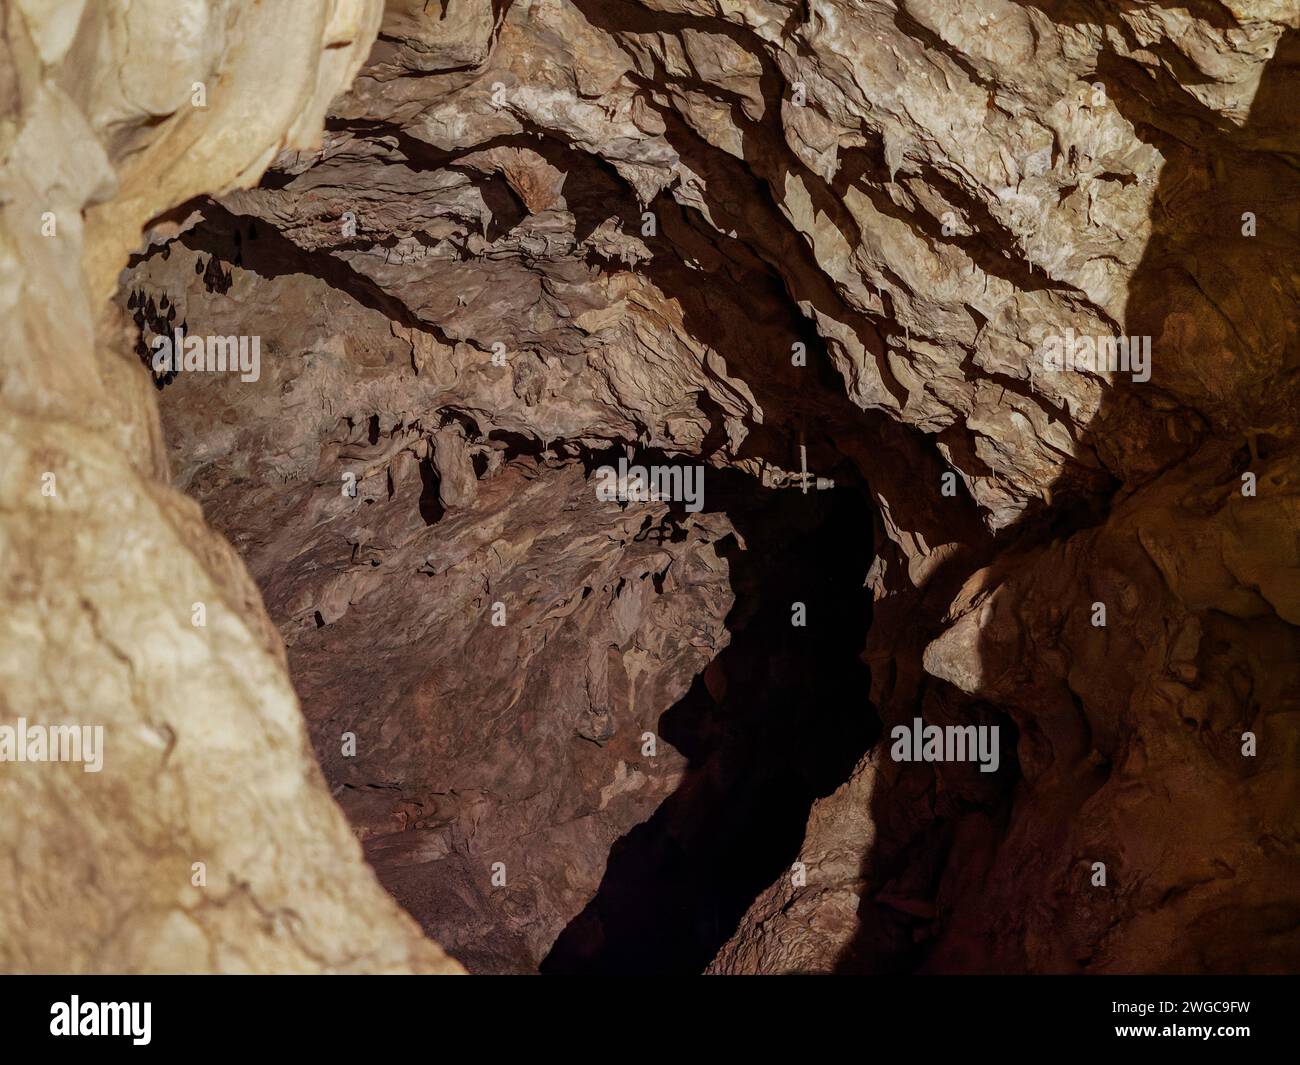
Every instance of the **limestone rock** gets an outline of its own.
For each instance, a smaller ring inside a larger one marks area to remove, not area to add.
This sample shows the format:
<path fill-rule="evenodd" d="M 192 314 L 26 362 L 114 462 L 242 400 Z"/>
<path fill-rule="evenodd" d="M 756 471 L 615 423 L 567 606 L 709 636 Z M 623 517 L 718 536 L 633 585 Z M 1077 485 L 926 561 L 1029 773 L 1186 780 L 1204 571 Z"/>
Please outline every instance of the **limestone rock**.
<path fill-rule="evenodd" d="M 182 32 L 137 4 L 38 19 L 18 4 L 6 44 L 3 322 L 11 353 L 2 398 L 14 417 L 4 490 L 14 559 L 7 654 L 34 716 L 80 685 L 137 738 L 161 721 L 176 733 L 167 761 L 196 789 L 247 778 L 245 819 L 268 827 L 230 852 L 254 898 L 290 896 L 274 865 L 323 837 L 300 883 L 315 907 L 356 895 L 377 924 L 366 957 L 338 953 L 333 919 L 294 909 L 328 946 L 263 955 L 265 967 L 433 968 L 448 964 L 395 913 L 348 846 L 311 754 L 387 889 L 473 972 L 1280 972 L 1300 964 L 1296 890 L 1297 390 L 1295 97 L 1300 17 L 1293 4 L 887 1 L 526 0 L 370 3 L 296 6 L 292 25 L 267 35 L 264 8 L 199 4 Z M 257 373 L 155 370 L 154 345 L 180 327 L 194 337 L 258 338 Z M 919 718 L 942 729 L 997 731 L 998 766 L 894 758 L 891 735 Z M 173 778 L 140 754 L 120 780 L 161 833 Z M 67 682 L 53 648 L 79 625 L 92 649 Z M 164 39 L 168 60 L 154 78 L 121 64 Z M 228 837 L 196 806 L 185 827 L 216 849 Z M 70 945 L 10 965 L 87 964 Z M 215 962 L 253 956 L 232 923 Z M 658 468 L 669 491 L 637 486 L 628 464 Z M 186 619 L 197 598 L 212 603 L 207 638 Z M 101 965 L 156 965 L 134 945 Z M 40 473 L 59 467 L 59 500 L 39 496 Z M 57 215 L 64 245 L 39 236 L 43 210 Z M 208 81 L 208 111 L 187 103 L 193 81 Z"/>
<path fill-rule="evenodd" d="M 5 762 L 0 768 L 0 844 L 8 856 L 0 896 L 0 969 L 12 972 L 432 972 L 458 969 L 381 890 L 327 790 L 309 748 L 281 643 L 241 560 L 205 523 L 195 503 L 170 486 L 150 380 L 130 354 L 118 312 L 104 304 L 146 221 L 196 194 L 254 182 L 280 149 L 312 139 L 328 100 L 354 74 L 378 28 L 378 3 L 269 4 L 194 3 L 6 4 L 1 111 L 0 331 L 3 335 L 0 519 L 5 594 L 0 624 L 0 707 L 4 726 L 102 728 L 96 762 Z M 194 84 L 206 85 L 206 104 L 193 103 Z"/>

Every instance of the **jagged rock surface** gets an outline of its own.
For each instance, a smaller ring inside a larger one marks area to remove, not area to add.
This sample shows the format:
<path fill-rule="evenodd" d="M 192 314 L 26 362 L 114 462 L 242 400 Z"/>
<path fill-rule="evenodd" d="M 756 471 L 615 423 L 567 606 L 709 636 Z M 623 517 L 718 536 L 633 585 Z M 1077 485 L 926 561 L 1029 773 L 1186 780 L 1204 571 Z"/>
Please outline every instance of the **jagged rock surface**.
<path fill-rule="evenodd" d="M 727 893 L 680 955 L 636 955 L 637 965 L 669 967 L 713 944 L 712 971 L 905 970 L 1089 971 L 1286 969 L 1300 962 L 1296 808 L 1297 466 L 1295 114 L 1296 11 L 1278 3 L 899 2 L 716 3 L 705 0 L 450 0 L 443 8 L 389 3 L 379 40 L 351 91 L 333 103 L 320 150 L 283 153 L 262 187 L 179 207 L 121 283 L 146 338 L 163 296 L 193 331 L 262 336 L 264 372 L 256 383 L 201 375 L 165 384 L 160 399 L 173 471 L 248 562 L 286 643 L 318 756 L 383 879 L 431 933 L 476 970 L 619 966 L 631 955 L 617 893 L 652 925 L 673 908 L 628 886 L 675 871 L 685 895 L 708 890 L 672 863 L 771 813 L 759 782 L 781 781 L 805 829 L 755 861 L 747 910 Z M 873 507 L 839 514 L 869 554 L 821 577 L 867 582 L 875 605 L 857 607 L 871 682 L 842 697 L 845 711 L 897 722 L 999 724 L 1010 745 L 993 779 L 969 766 L 899 764 L 855 726 L 769 716 L 762 690 L 737 691 L 749 673 L 779 683 L 780 668 L 727 639 L 788 591 L 775 577 L 815 539 L 762 546 L 743 502 L 685 520 L 654 505 L 598 506 L 584 472 L 627 447 L 747 479 L 754 497 L 781 493 L 804 440 L 810 466 Z M 1151 378 L 1047 370 L 1041 346 L 1063 333 L 1152 337 Z M 637 744 L 682 704 L 730 738 L 647 759 Z M 753 803 L 693 834 L 688 822 L 731 788 Z M 734 740 L 771 722 L 789 745 Z M 810 735 L 827 747 L 800 760 Z"/>
<path fill-rule="evenodd" d="M 313 759 L 278 635 L 235 551 L 205 524 L 196 503 L 171 487 L 153 390 L 130 351 L 120 314 L 105 303 L 145 221 L 195 195 L 253 181 L 281 149 L 310 144 L 327 102 L 361 64 L 378 28 L 379 6 L 366 0 L 295 4 L 135 2 L 0 3 L 0 336 L 0 566 L 0 709 L 4 724 L 103 726 L 102 769 L 88 774 L 79 763 L 5 762 L 0 767 L 0 969 L 10 972 L 460 971 L 385 894 L 365 862 Z M 196 85 L 206 85 L 207 104 L 194 107 Z M 194 625 L 196 602 L 206 610 L 206 625 Z"/>

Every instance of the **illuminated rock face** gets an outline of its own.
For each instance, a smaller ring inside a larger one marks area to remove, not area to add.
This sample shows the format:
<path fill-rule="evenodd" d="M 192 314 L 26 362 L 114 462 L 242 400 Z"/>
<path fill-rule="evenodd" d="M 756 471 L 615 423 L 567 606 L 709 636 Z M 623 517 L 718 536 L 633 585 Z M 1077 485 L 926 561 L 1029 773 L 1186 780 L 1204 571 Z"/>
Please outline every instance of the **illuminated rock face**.
<path fill-rule="evenodd" d="M 17 552 L 4 658 L 12 716 L 59 724 L 68 707 L 95 706 L 106 728 L 104 770 L 5 766 L 4 788 L 75 788 L 88 821 L 38 802 L 45 840 L 81 836 L 64 861 L 99 870 L 107 852 L 136 853 L 86 906 L 89 929 L 134 906 L 158 917 L 92 958 L 100 933 L 8 948 L 10 968 L 427 968 L 446 964 L 375 888 L 325 791 L 331 791 L 381 881 L 427 933 L 472 971 L 1224 971 L 1293 969 L 1300 962 L 1296 774 L 1300 575 L 1296 349 L 1296 22 L 1276 3 L 895 2 L 726 5 L 685 0 L 450 0 L 444 4 L 308 5 L 271 45 L 251 10 L 183 42 L 132 15 L 76 13 L 9 44 L 66 71 L 112 70 L 130 40 L 176 65 L 20 94 L 8 89 L 7 311 L 5 523 Z M 208 891 L 284 917 L 257 923 L 190 886 L 190 864 L 207 856 Z M 157 361 L 159 337 L 203 341 L 188 369 Z M 22 875 L 52 876 L 57 860 L 37 849 Z M 61 218 L 60 244 L 39 234 L 45 209 Z M 238 796 L 219 817 L 197 794 Z M 191 106 L 193 83 L 208 83 L 208 111 Z M 346 950 L 352 920 L 377 931 Z"/>
<path fill-rule="evenodd" d="M 22 972 L 457 971 L 393 902 L 366 866 L 312 756 L 279 638 L 240 559 L 205 523 L 196 503 L 170 486 L 153 389 L 132 356 L 120 314 L 106 303 L 144 222 L 194 195 L 254 181 L 279 150 L 313 141 L 329 99 L 351 79 L 378 31 L 379 4 L 134 3 L 4 4 L 0 88 L 0 334 L 0 560 L 0 725 L 32 731 L 72 726 L 103 737 L 94 754 L 59 743 L 60 761 L 0 761 L 0 970 Z"/>

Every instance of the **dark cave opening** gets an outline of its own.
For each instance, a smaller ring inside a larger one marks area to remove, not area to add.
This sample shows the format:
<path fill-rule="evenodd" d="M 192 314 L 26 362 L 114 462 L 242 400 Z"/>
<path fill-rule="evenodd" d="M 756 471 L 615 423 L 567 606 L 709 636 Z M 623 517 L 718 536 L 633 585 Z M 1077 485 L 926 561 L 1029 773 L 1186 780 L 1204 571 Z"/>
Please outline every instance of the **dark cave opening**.
<path fill-rule="evenodd" d="M 636 268 L 681 306 L 684 331 L 717 352 L 751 391 L 765 418 L 746 421 L 744 440 L 730 447 L 725 413 L 706 391 L 693 397 L 710 422 L 698 457 L 763 467 L 763 477 L 736 468 L 708 469 L 704 510 L 724 515 L 737 530 L 723 549 L 736 602 L 725 620 L 732 642 L 698 675 L 685 695 L 659 717 L 655 733 L 689 761 L 684 777 L 670 796 L 613 844 L 595 896 L 565 926 L 540 964 L 543 973 L 695 973 L 707 966 L 757 898 L 789 872 L 803 842 L 813 802 L 836 791 L 880 736 L 882 723 L 870 700 L 872 679 L 862 657 L 874 611 L 864 581 L 875 560 L 882 523 L 864 479 L 877 464 L 877 451 L 901 452 L 920 484 L 936 484 L 942 461 L 931 440 L 857 406 L 843 392 L 842 372 L 766 254 L 735 237 L 704 233 L 695 215 L 662 193 L 651 204 L 661 223 L 654 256 Z M 587 471 L 625 455 L 633 462 L 679 464 L 691 459 L 611 441 L 607 450 L 592 450 L 587 439 L 544 441 L 448 403 L 434 411 L 433 422 L 459 421 L 472 444 L 493 446 L 503 463 L 524 456 L 540 478 L 576 461 Z M 414 315 L 352 265 L 335 256 L 303 251 L 275 231 L 243 268 L 269 281 L 303 271 L 403 327 L 441 330 Z M 529 138 L 523 142 L 566 166 L 577 236 L 610 217 L 633 218 L 639 206 L 611 169 L 576 152 Z M 409 860 L 374 857 L 383 847 L 366 850 L 389 890 L 420 919 L 427 933 L 445 944 L 452 922 L 441 905 L 458 893 L 455 884 L 415 882 L 444 875 Z M 941 821 L 934 828 L 909 826 L 889 848 L 888 876 L 927 880 L 932 895 L 952 838 Z M 206 222 L 178 238 L 215 261 L 228 255 L 247 219 L 205 202 Z M 458 509 L 443 506 L 439 470 L 427 453 L 418 460 L 418 514 L 434 541 L 464 535 L 441 524 Z M 805 442 L 809 470 L 834 480 L 834 488 L 766 487 L 769 461 L 796 468 Z M 884 951 L 870 949 L 869 969 L 882 957 L 909 969 L 922 960 L 923 949 L 912 945 L 917 922 L 903 922 Z M 656 526 L 649 515 L 636 539 L 679 536 L 686 515 L 679 501 Z M 457 955 L 473 971 L 499 971 L 504 954 L 476 946 Z M 308 682 L 294 672 L 312 726 L 320 688 L 336 681 L 321 671 Z M 964 540 L 976 542 L 974 504 L 964 492 L 956 502 Z M 385 436 L 377 415 L 357 422 L 372 449 Z M 518 952 L 508 964 L 529 972 L 541 953 Z M 485 451 L 474 452 L 474 477 L 489 482 Z M 332 785 L 330 763 L 333 735 L 317 749 Z M 436 795 L 414 790 L 413 805 L 437 807 Z M 584 265 L 595 275 L 610 266 L 588 252 Z M 508 819 L 505 795 L 494 795 L 487 806 Z M 952 510 L 927 515 L 935 524 L 953 525 Z M 420 702 L 409 699 L 408 724 L 418 723 Z M 705 277 L 687 264 L 696 258 L 712 263 Z M 794 604 L 803 604 L 805 625 L 792 624 Z M 864 880 L 877 888 L 881 878 L 864 867 Z M 807 363 L 790 359 L 801 342 Z M 481 899 L 480 921 L 494 909 Z M 391 468 L 385 495 L 396 491 Z M 814 303 L 831 297 L 814 289 Z"/>
<path fill-rule="evenodd" d="M 759 476 L 733 468 L 707 468 L 704 511 L 725 515 L 737 532 L 724 549 L 736 602 L 725 620 L 732 642 L 698 675 L 687 694 L 658 718 L 657 735 L 689 760 L 685 776 L 670 798 L 614 844 L 596 894 L 566 926 L 540 965 L 542 973 L 617 972 L 698 973 L 710 962 L 757 897 L 788 872 L 802 845 L 812 802 L 837 790 L 881 733 L 881 722 L 869 699 L 872 678 L 861 656 L 872 620 L 871 594 L 863 583 L 875 559 L 879 521 L 863 471 L 881 420 L 854 407 L 836 387 L 838 376 L 820 338 L 804 323 L 773 273 L 733 240 L 725 244 L 738 265 L 711 275 L 711 287 L 700 287 L 674 257 L 656 260 L 650 269 L 657 282 L 681 300 L 690 330 L 726 351 L 736 343 L 718 306 L 743 306 L 759 292 L 781 326 L 777 356 L 748 381 L 769 416 L 762 425 L 747 425 L 748 437 L 735 457 L 798 464 L 799 444 L 806 442 L 808 468 L 834 481 L 834 488 L 766 487 Z M 504 444 L 503 461 L 523 456 L 551 469 L 578 462 L 590 478 L 597 466 L 623 458 L 643 464 L 680 464 L 691 459 L 618 443 L 596 452 L 577 442 L 556 441 L 553 449 L 535 438 L 495 426 L 482 433 L 473 417 L 450 405 L 440 410 L 441 421 L 459 420 L 471 442 Z M 418 461 L 420 524 L 438 527 L 449 511 L 441 504 L 439 471 L 427 455 Z M 695 397 L 711 422 L 700 457 L 725 452 L 724 415 L 706 392 Z M 213 222 L 187 232 L 180 240 L 206 248 L 227 238 L 230 216 L 217 208 Z M 643 528 L 641 535 L 677 537 L 686 512 L 678 501 L 657 526 Z M 666 201 L 656 203 L 667 232 L 685 240 L 688 216 Z M 807 368 L 794 369 L 788 357 L 786 338 L 801 338 L 809 353 Z M 377 415 L 358 422 L 365 445 L 376 447 L 384 434 Z M 406 877 L 390 880 L 391 869 L 382 876 L 400 903 L 408 905 Z M 312 702 L 314 689 L 295 676 L 305 707 Z M 802 604 L 805 624 L 792 624 L 794 604 Z M 445 928 L 426 924 L 429 935 L 446 941 Z M 319 611 L 311 616 L 316 629 L 327 623 Z M 385 300 L 361 301 L 387 311 Z M 367 286 L 348 286 L 353 299 Z M 478 454 L 474 473 L 484 474 Z M 391 470 L 386 495 L 394 492 Z"/>
<path fill-rule="evenodd" d="M 767 490 L 736 470 L 708 471 L 704 508 L 725 512 L 745 545 L 732 536 L 726 550 L 736 602 L 726 620 L 733 640 L 696 679 L 686 695 L 659 718 L 659 735 L 687 756 L 690 766 L 675 793 L 647 820 L 614 844 L 598 894 L 562 933 L 541 966 L 542 973 L 698 973 L 708 964 L 757 895 L 788 870 L 798 854 L 813 801 L 836 790 L 880 733 L 880 722 L 868 699 L 869 675 L 860 655 L 871 616 L 869 592 L 862 586 L 873 557 L 872 503 L 857 483 L 827 491 Z"/>
<path fill-rule="evenodd" d="M 901 452 L 918 485 L 937 484 L 941 460 L 926 437 L 899 431 L 879 414 L 860 410 L 843 393 L 834 362 L 770 268 L 735 240 L 723 242 L 731 260 L 702 286 L 680 262 L 697 240 L 689 215 L 662 198 L 656 203 L 669 252 L 646 267 L 656 282 L 682 304 L 688 332 L 733 355 L 767 417 L 730 450 L 724 413 L 706 392 L 694 397 L 710 421 L 699 458 L 748 464 L 748 469 L 707 467 L 704 510 L 726 516 L 737 532 L 723 551 L 736 601 L 726 620 L 732 642 L 697 676 L 688 692 L 660 716 L 655 733 L 689 761 L 684 778 L 669 797 L 613 844 L 595 894 L 550 944 L 530 956 L 521 949 L 508 963 L 512 971 L 555 973 L 697 973 L 709 965 L 756 899 L 788 874 L 804 840 L 812 804 L 840 787 L 883 732 L 863 655 L 874 607 L 864 581 L 875 560 L 883 527 L 865 477 L 874 475 L 881 453 Z M 861 934 L 839 963 L 847 971 L 906 971 L 924 965 L 933 922 L 876 906 L 868 896 L 887 883 L 904 880 L 919 898 L 935 898 L 959 817 L 940 812 L 927 824 L 906 823 L 864 855 Z M 500 467 L 487 468 L 488 445 L 503 463 L 523 457 L 542 478 L 578 463 L 591 476 L 604 463 L 682 464 L 693 459 L 614 441 L 599 451 L 580 439 L 549 442 L 484 421 L 486 414 L 450 403 L 437 409 L 427 425 L 459 423 L 474 450 L 473 475 L 486 484 Z M 456 885 L 416 881 L 445 875 L 394 856 L 401 850 L 368 847 L 367 853 L 396 899 L 417 914 L 429 936 L 446 943 L 451 917 L 439 906 L 413 900 L 454 898 Z M 435 540 L 464 534 L 441 526 L 457 509 L 442 506 L 438 468 L 427 453 L 418 459 L 418 522 Z M 767 462 L 798 468 L 800 444 L 806 444 L 808 469 L 834 482 L 834 488 L 767 487 Z M 943 531 L 926 534 L 937 543 L 961 524 L 961 538 L 978 544 L 973 503 L 963 494 L 952 509 L 927 515 Z M 754 344 L 735 330 L 734 307 L 761 307 L 777 342 Z M 212 254 L 228 238 L 230 215 L 217 208 L 214 220 L 179 238 Z M 679 537 L 687 515 L 678 501 L 656 525 L 649 517 L 636 538 Z M 321 688 L 336 681 L 316 672 L 308 682 L 295 669 L 295 681 L 312 727 Z M 457 955 L 472 971 L 501 971 L 503 952 L 475 948 Z M 377 416 L 366 413 L 348 430 L 375 449 L 388 434 Z M 363 305 L 388 312 L 390 305 L 352 275 L 345 292 Z M 330 734 L 317 751 L 331 784 L 350 789 L 328 767 L 337 743 Z M 806 345 L 807 365 L 792 365 L 787 341 Z M 393 802 L 438 803 L 419 789 Z M 791 624 L 795 603 L 803 603 L 806 625 Z M 327 617 L 317 610 L 309 616 L 313 629 L 325 628 Z M 392 502 L 397 487 L 390 467 L 384 495 Z M 488 919 L 493 907 L 480 899 L 476 920 Z M 341 271 L 332 266 L 319 270 L 334 285 Z M 400 498 L 378 523 L 397 520 Z M 876 812 L 882 826 L 897 820 L 883 807 Z"/>

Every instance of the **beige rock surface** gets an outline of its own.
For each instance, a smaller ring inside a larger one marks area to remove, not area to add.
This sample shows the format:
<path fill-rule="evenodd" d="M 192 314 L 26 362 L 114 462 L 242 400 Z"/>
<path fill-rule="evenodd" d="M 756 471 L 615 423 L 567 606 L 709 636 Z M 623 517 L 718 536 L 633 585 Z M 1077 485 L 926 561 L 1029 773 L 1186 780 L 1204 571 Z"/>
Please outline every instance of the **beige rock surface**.
<path fill-rule="evenodd" d="M 27 456 L 67 454 L 133 464 L 163 513 L 186 510 L 159 482 L 168 472 L 236 548 L 268 607 L 216 544 L 196 550 L 238 628 L 216 658 L 253 692 L 239 639 L 262 655 L 289 732 L 293 697 L 276 662 L 282 639 L 317 758 L 384 882 L 432 935 L 477 971 L 1275 971 L 1300 965 L 1296 792 L 1297 478 L 1296 86 L 1300 12 L 1293 3 L 1048 0 L 749 0 L 452 0 L 444 6 L 392 2 L 353 86 L 330 105 L 319 147 L 298 142 L 363 55 L 373 6 L 303 11 L 288 79 L 242 73 L 259 104 L 221 103 L 258 135 L 227 146 L 200 115 L 167 116 L 223 51 L 204 34 L 167 76 L 70 91 L 32 55 L 110 55 L 128 25 L 88 14 L 81 34 L 50 23 L 14 51 L 8 147 L 6 331 L 25 349 L 54 351 L 52 321 L 78 339 L 59 359 L 16 360 L 3 388 Z M 89 285 L 105 291 L 141 225 L 169 207 L 121 278 L 115 307 L 133 318 L 137 356 L 170 327 L 262 337 L 259 380 L 197 375 L 156 381 L 161 424 L 153 419 L 148 373 L 113 354 L 114 313 L 92 322 L 80 270 L 40 236 L 33 196 L 67 204 L 74 236 L 85 203 Z M 621 455 L 709 467 L 704 513 L 647 502 L 595 506 L 592 468 Z M 893 762 L 879 733 L 914 720 L 1000 726 L 1002 769 Z M 1151 376 L 1049 369 L 1044 344 L 1065 334 L 1151 338 Z M 175 587 L 188 591 L 161 614 L 185 635 L 191 580 L 136 556 L 150 611 Z M 835 489 L 789 492 L 801 448 Z M 199 145 L 156 188 L 144 176 L 185 137 Z M 85 126 L 78 167 L 56 160 L 46 146 Z M 262 185 L 179 204 L 194 193 L 244 185 L 282 148 Z M 228 32 L 241 59 L 264 39 L 253 22 Z M 38 488 L 7 477 L 4 489 L 44 516 Z M 807 633 L 788 623 L 795 600 L 812 608 Z M 503 891 L 484 884 L 496 860 L 512 872 Z M 88 582 L 102 536 L 85 536 Z"/>
<path fill-rule="evenodd" d="M 341 0 L 321 3 L 5 3 L 0 71 L 0 336 L 0 437 L 0 533 L 4 596 L 0 625 L 0 718 L 4 724 L 103 726 L 102 769 L 89 773 L 78 763 L 5 762 L 0 768 L 0 969 L 10 972 L 441 972 L 458 970 L 380 888 L 321 779 L 286 670 L 283 646 L 239 557 L 205 523 L 196 504 L 171 487 L 149 380 L 131 359 L 118 313 L 105 303 L 145 221 L 198 193 L 251 183 L 282 148 L 311 144 L 327 102 L 360 65 L 378 27 L 379 4 Z M 206 86 L 206 107 L 191 104 L 194 83 Z"/>

